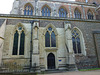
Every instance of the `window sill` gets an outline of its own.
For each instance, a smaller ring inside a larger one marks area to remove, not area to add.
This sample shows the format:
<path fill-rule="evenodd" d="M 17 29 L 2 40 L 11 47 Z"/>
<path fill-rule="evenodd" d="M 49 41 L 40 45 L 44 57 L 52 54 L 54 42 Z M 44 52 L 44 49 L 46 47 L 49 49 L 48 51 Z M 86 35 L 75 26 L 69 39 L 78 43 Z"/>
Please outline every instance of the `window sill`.
<path fill-rule="evenodd" d="M 48 51 L 57 51 L 59 49 L 56 47 L 45 47 L 45 50 Z"/>
<path fill-rule="evenodd" d="M 23 55 L 13 55 L 10 57 L 15 58 L 25 58 L 25 56 Z"/>

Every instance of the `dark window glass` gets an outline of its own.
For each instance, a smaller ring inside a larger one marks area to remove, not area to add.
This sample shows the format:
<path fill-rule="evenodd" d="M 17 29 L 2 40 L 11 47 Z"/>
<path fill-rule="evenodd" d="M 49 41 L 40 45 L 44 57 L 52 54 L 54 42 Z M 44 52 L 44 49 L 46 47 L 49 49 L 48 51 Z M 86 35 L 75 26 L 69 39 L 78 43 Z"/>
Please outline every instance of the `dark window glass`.
<path fill-rule="evenodd" d="M 51 37 L 51 47 L 56 47 L 56 37 L 54 32 L 52 32 Z"/>
<path fill-rule="evenodd" d="M 80 19 L 81 19 L 81 13 L 76 9 L 74 13 L 75 17 L 75 18 Z"/>
<path fill-rule="evenodd" d="M 52 31 L 52 28 L 50 27 L 47 29 L 50 31 Z"/>
<path fill-rule="evenodd" d="M 73 45 L 74 54 L 75 53 L 77 53 L 76 48 L 76 44 L 75 37 L 72 37 Z"/>
<path fill-rule="evenodd" d="M 78 53 L 81 53 L 81 49 L 80 42 L 80 38 L 78 37 L 76 38 L 77 42 L 77 45 Z"/>
<path fill-rule="evenodd" d="M 31 6 L 29 5 L 28 4 L 25 8 L 24 13 L 24 15 L 33 15 L 33 10 Z"/>
<path fill-rule="evenodd" d="M 50 47 L 50 37 L 49 32 L 46 32 L 45 37 L 45 47 Z"/>
<path fill-rule="evenodd" d="M 81 49 L 80 38 L 79 39 L 80 35 L 79 34 L 75 29 L 72 34 L 73 38 L 72 36 L 73 45 L 73 49 L 75 54 L 80 53 L 81 53 Z"/>
<path fill-rule="evenodd" d="M 48 7 L 44 7 L 42 10 L 42 16 L 50 16 L 50 9 Z"/>
<path fill-rule="evenodd" d="M 18 50 L 17 52 L 18 48 L 18 41 L 19 35 L 17 31 L 16 32 L 14 35 L 14 39 L 13 46 L 13 51 L 12 55 L 17 55 Z"/>
<path fill-rule="evenodd" d="M 24 46 L 25 36 L 24 31 L 22 31 L 20 39 L 20 46 L 19 55 L 24 55 Z"/>
<path fill-rule="evenodd" d="M 62 8 L 60 8 L 59 11 L 59 17 L 67 17 L 67 13 L 66 10 L 65 10 Z"/>
<path fill-rule="evenodd" d="M 93 20 L 93 16 L 91 12 L 88 12 L 88 19 L 89 19 Z"/>

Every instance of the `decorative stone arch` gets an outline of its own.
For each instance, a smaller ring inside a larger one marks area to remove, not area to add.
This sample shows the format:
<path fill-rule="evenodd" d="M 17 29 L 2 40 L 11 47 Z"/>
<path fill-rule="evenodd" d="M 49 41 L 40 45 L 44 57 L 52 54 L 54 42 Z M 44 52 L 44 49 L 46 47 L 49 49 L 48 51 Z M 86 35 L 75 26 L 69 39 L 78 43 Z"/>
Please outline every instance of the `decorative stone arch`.
<path fill-rule="evenodd" d="M 27 6 L 29 5 L 29 7 L 30 5 L 33 11 L 33 15 L 34 13 L 34 8 L 32 4 L 28 2 L 29 3 L 27 3 L 23 6 L 23 10 L 22 14 L 24 14 L 24 10 L 26 7 Z"/>
<path fill-rule="evenodd" d="M 82 12 L 77 6 L 74 10 L 74 19 L 75 17 L 75 10 L 79 10 L 78 11 L 81 15 L 80 17 L 82 18 Z"/>
<path fill-rule="evenodd" d="M 67 7 L 61 6 L 60 6 L 58 10 L 58 14 L 61 8 L 63 8 L 66 12 L 66 18 L 68 16 L 68 12 L 66 8 Z"/>
<path fill-rule="evenodd" d="M 58 33 L 55 26 L 53 24 L 49 24 L 45 27 L 44 31 L 43 35 L 44 33 L 44 36 L 49 27 L 51 27 L 53 29 L 56 36 L 58 35 Z"/>
<path fill-rule="evenodd" d="M 27 35 L 27 31 L 25 27 L 22 23 L 18 23 L 18 24 L 14 26 L 12 33 L 14 34 L 16 31 L 17 30 L 18 32 L 18 27 L 22 27 L 24 32 L 25 32 L 25 35 Z"/>
<path fill-rule="evenodd" d="M 50 10 L 51 13 L 51 9 L 49 5 L 46 4 L 42 6 L 41 10 L 41 12 L 44 7 L 48 7 Z"/>
<path fill-rule="evenodd" d="M 93 11 L 91 10 L 93 9 L 88 9 L 87 12 L 87 20 L 88 18 L 88 12 L 91 12 L 92 16 L 93 14 L 93 19 L 95 19 L 95 15 Z"/>
<path fill-rule="evenodd" d="M 46 7 L 49 9 L 49 13 L 46 13 L 50 15 L 48 16 L 51 16 L 51 9 L 49 5 L 46 4 L 42 6 L 41 11 L 41 16 L 43 14 L 42 10 Z"/>
<path fill-rule="evenodd" d="M 63 6 L 60 6 L 58 10 L 61 8 L 62 8 L 67 11 L 67 8 Z"/>
<path fill-rule="evenodd" d="M 82 31 L 77 27 L 75 27 L 72 29 L 72 33 L 74 29 L 75 30 L 79 33 L 80 37 L 79 35 L 80 39 L 81 50 L 81 54 L 86 56 L 85 43 Z"/>

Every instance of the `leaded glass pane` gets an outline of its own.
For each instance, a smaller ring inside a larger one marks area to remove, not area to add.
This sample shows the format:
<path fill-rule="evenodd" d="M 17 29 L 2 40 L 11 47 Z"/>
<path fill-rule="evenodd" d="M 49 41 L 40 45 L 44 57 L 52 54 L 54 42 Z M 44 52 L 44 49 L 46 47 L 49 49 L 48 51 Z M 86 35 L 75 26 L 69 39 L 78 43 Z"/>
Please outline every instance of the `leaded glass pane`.
<path fill-rule="evenodd" d="M 77 42 L 77 45 L 78 53 L 81 53 L 81 49 L 80 42 L 80 38 L 78 37 L 76 38 Z"/>
<path fill-rule="evenodd" d="M 73 45 L 74 54 L 75 53 L 77 53 L 76 46 L 76 44 L 75 37 L 72 37 Z"/>
<path fill-rule="evenodd" d="M 59 17 L 68 17 L 66 16 L 67 14 L 66 10 L 62 9 L 64 8 L 60 8 L 59 11 Z"/>
<path fill-rule="evenodd" d="M 74 13 L 75 17 L 75 18 L 80 19 L 81 17 L 81 13 L 76 9 Z"/>
<path fill-rule="evenodd" d="M 45 47 L 50 47 L 50 37 L 49 32 L 46 32 L 45 37 Z"/>
<path fill-rule="evenodd" d="M 18 39 L 19 35 L 17 31 L 16 32 L 14 35 L 14 39 L 13 46 L 13 51 L 12 55 L 17 55 L 18 50 L 17 52 L 18 48 Z"/>
<path fill-rule="evenodd" d="M 47 29 L 50 31 L 52 31 L 52 28 L 50 27 Z"/>
<path fill-rule="evenodd" d="M 50 16 L 50 9 L 48 7 L 44 7 L 42 10 L 42 16 Z"/>
<path fill-rule="evenodd" d="M 22 31 L 20 39 L 20 46 L 19 55 L 24 55 L 24 48 L 25 36 L 24 31 Z"/>
<path fill-rule="evenodd" d="M 51 37 L 51 47 L 56 47 L 56 37 L 54 32 L 52 32 Z"/>
<path fill-rule="evenodd" d="M 24 13 L 24 15 L 33 15 L 33 10 L 31 6 L 29 5 L 28 4 L 25 8 Z"/>

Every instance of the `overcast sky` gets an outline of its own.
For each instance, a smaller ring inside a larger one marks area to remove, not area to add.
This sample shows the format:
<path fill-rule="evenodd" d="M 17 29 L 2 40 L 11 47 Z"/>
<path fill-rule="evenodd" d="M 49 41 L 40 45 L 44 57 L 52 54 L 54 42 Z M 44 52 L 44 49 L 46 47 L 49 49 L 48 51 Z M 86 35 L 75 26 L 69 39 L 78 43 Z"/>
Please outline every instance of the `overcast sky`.
<path fill-rule="evenodd" d="M 0 0 L 0 14 L 9 14 L 12 8 L 14 0 Z M 73 1 L 75 0 L 71 0 L 69 1 Z"/>

